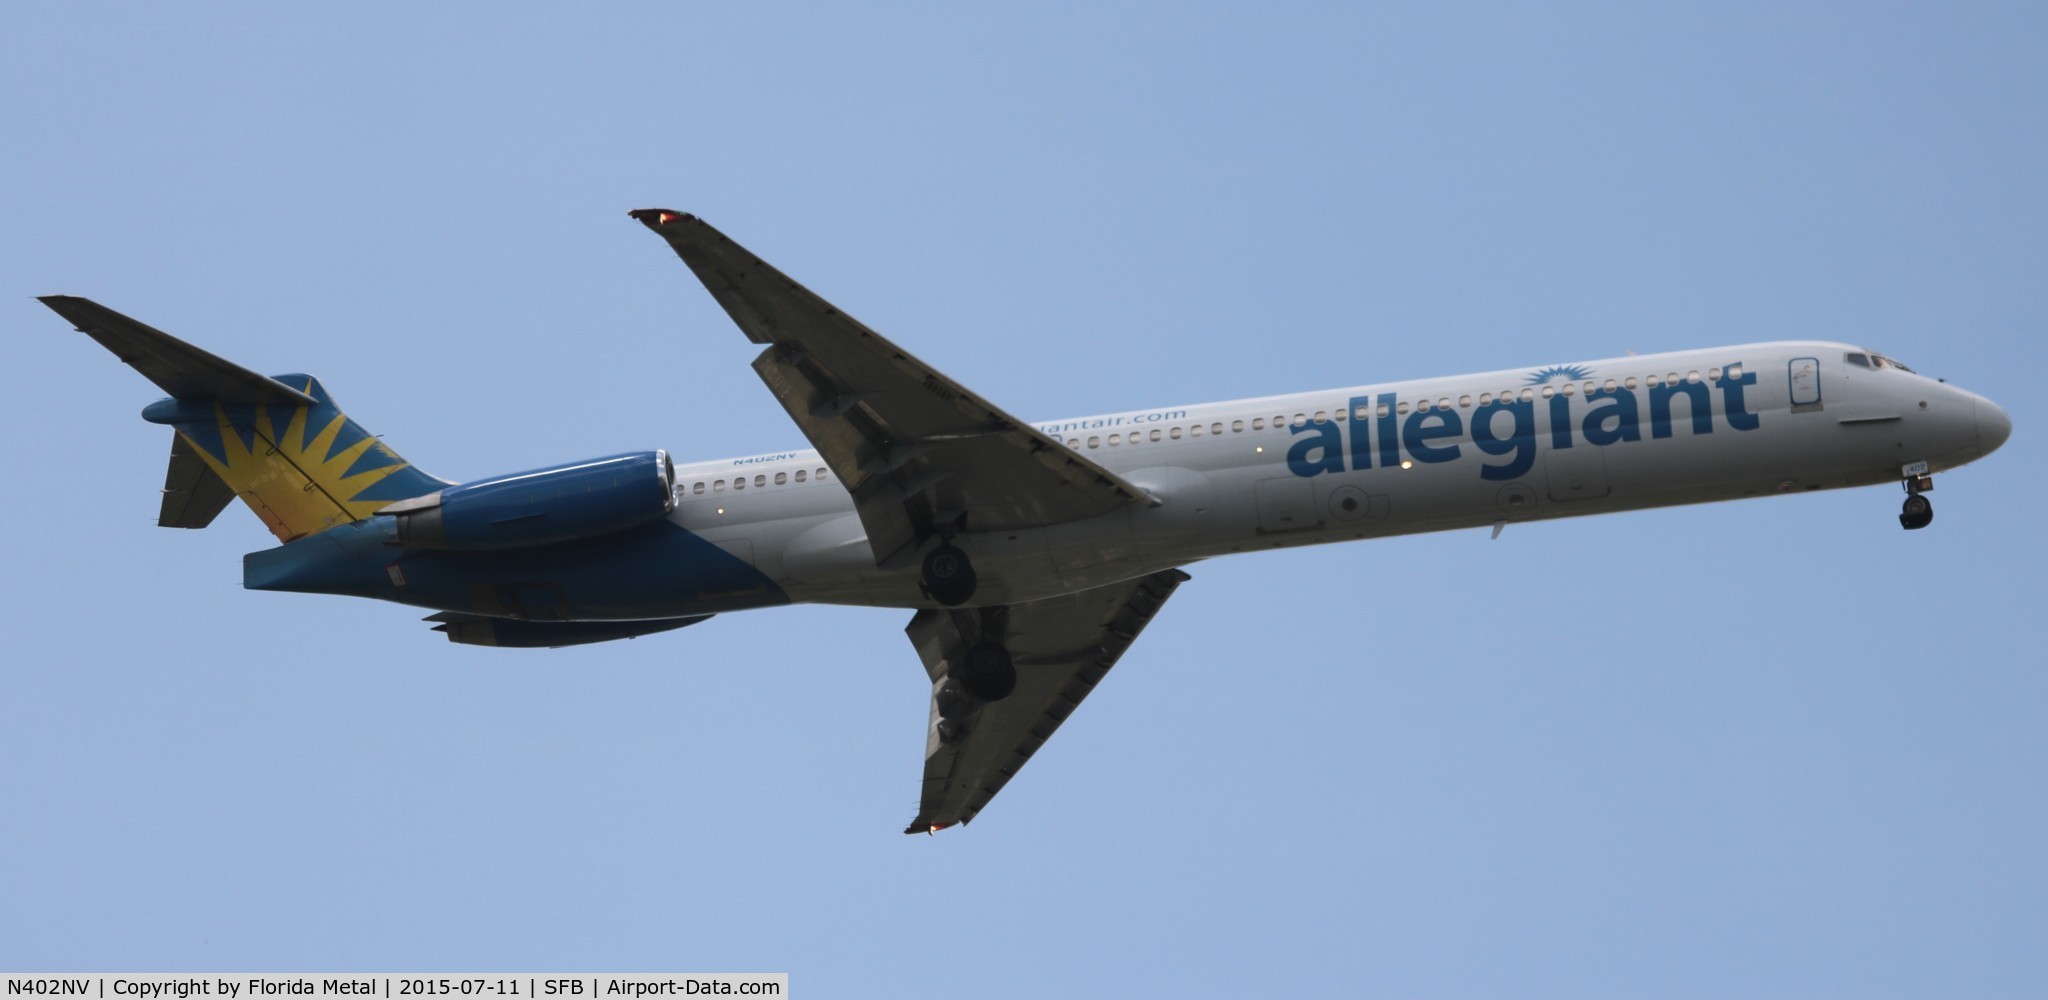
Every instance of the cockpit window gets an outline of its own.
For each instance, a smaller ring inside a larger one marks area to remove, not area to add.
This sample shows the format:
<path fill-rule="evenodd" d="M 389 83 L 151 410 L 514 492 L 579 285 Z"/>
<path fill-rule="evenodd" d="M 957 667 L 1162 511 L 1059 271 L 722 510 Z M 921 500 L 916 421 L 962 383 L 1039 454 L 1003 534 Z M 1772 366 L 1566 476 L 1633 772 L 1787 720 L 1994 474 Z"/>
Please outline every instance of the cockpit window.
<path fill-rule="evenodd" d="M 1851 365 L 1864 368 L 1868 368 L 1872 367 L 1869 359 L 1867 355 L 1859 353 L 1847 353 L 1845 360 Z"/>
<path fill-rule="evenodd" d="M 1881 368 L 1892 368 L 1914 374 L 1914 370 L 1895 359 L 1882 355 L 1872 354 L 1871 358 L 1875 366 Z"/>

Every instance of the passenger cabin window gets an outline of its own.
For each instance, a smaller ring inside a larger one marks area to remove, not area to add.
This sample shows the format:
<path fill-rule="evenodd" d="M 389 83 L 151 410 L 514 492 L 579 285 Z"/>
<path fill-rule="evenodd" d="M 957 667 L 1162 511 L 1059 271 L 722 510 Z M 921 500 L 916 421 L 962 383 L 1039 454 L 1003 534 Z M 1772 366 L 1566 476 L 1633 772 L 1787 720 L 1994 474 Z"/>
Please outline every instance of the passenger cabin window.
<path fill-rule="evenodd" d="M 1221 422 L 1217 422 L 1212 424 L 1210 429 L 1212 434 L 1216 435 L 1220 435 L 1224 433 L 1224 424 Z"/>
<path fill-rule="evenodd" d="M 1195 424 L 1190 427 L 1189 430 L 1192 437 L 1199 437 L 1203 436 L 1204 430 L 1203 425 Z"/>
<path fill-rule="evenodd" d="M 1432 407 L 1431 401 L 1425 399 L 1421 399 L 1416 402 L 1415 407 L 1417 413 L 1428 413 Z"/>
<path fill-rule="evenodd" d="M 723 492 L 726 487 L 726 481 L 722 479 L 714 481 L 713 488 L 713 492 Z"/>
<path fill-rule="evenodd" d="M 1479 397 L 1479 405 L 1484 406 L 1491 405 L 1493 397 L 1490 392 L 1482 392 Z"/>
<path fill-rule="evenodd" d="M 1459 398 L 1459 406 L 1462 408 L 1470 408 L 1473 404 L 1471 395 L 1461 395 Z"/>
<path fill-rule="evenodd" d="M 1254 418 L 1252 422 L 1252 429 L 1255 431 L 1259 431 L 1264 429 L 1265 423 L 1264 418 L 1260 417 L 1261 418 Z"/>
<path fill-rule="evenodd" d="M 1177 426 L 1169 429 L 1169 438 L 1172 440 L 1180 440 L 1183 435 L 1183 429 Z"/>
<path fill-rule="evenodd" d="M 746 481 L 744 477 L 736 477 L 733 481 L 733 490 L 743 490 L 746 486 Z"/>
<path fill-rule="evenodd" d="M 823 467 L 816 469 L 814 474 L 817 481 L 825 481 L 828 477 L 829 470 Z"/>
<path fill-rule="evenodd" d="M 692 493 L 699 495 L 703 494 L 705 491 L 705 483 L 701 481 L 698 481 L 693 484 Z"/>
<path fill-rule="evenodd" d="M 1728 366 L 1726 373 L 1726 377 L 1733 379 L 1739 379 L 1742 374 L 1742 366 L 1739 364 Z"/>
<path fill-rule="evenodd" d="M 766 478 L 765 473 L 761 475 L 756 475 L 753 479 L 753 485 L 756 487 L 764 487 L 766 484 Z"/>
<path fill-rule="evenodd" d="M 1236 433 L 1244 432 L 1245 424 L 1242 419 L 1232 421 L 1231 426 L 1231 432 Z"/>
<path fill-rule="evenodd" d="M 774 481 L 777 486 L 787 484 L 787 472 L 777 472 L 774 477 Z"/>
<path fill-rule="evenodd" d="M 1633 391 L 1638 388 L 1638 380 L 1634 377 L 1629 377 L 1625 379 L 1624 384 L 1628 390 Z"/>
<path fill-rule="evenodd" d="M 1149 432 L 1148 438 L 1152 442 L 1159 442 L 1162 438 L 1162 433 L 1159 429 L 1154 429 Z"/>
<path fill-rule="evenodd" d="M 1101 440 L 1099 436 L 1092 436 L 1087 439 L 1087 447 L 1090 449 L 1095 449 L 1099 447 Z"/>
<path fill-rule="evenodd" d="M 1107 444 L 1112 447 L 1116 446 L 1120 443 L 1121 435 L 1119 434 L 1110 434 L 1107 439 Z"/>
<path fill-rule="evenodd" d="M 807 470 L 799 469 L 794 474 L 794 481 L 798 483 L 802 483 L 806 481 Z"/>

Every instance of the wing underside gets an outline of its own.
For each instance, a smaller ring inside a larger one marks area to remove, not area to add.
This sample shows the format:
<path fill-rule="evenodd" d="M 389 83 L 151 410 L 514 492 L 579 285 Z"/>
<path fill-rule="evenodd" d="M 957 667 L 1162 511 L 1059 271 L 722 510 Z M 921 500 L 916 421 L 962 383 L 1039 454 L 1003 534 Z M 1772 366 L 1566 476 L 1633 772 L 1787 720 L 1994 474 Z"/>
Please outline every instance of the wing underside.
<path fill-rule="evenodd" d="M 1058 598 L 1003 607 L 920 611 L 905 629 L 933 681 L 920 809 L 905 833 L 927 832 L 972 820 L 1052 735 L 1111 668 L 1188 574 L 1171 570 Z M 978 704 L 962 695 L 948 676 L 970 647 L 984 641 L 998 641 L 1009 649 L 1017 676 L 1015 690 L 1000 701 Z"/>

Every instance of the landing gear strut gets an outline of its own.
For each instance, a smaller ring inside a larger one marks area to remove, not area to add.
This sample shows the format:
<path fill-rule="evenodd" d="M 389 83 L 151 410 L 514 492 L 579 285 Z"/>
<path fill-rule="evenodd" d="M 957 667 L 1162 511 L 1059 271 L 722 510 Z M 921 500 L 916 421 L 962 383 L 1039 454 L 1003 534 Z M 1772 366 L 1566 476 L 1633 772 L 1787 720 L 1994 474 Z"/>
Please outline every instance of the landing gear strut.
<path fill-rule="evenodd" d="M 1907 494 L 1899 518 L 1902 527 L 1906 530 L 1916 530 L 1928 526 L 1933 519 L 1933 509 L 1930 501 L 1923 495 L 1923 491 L 1933 489 L 1932 476 L 1922 474 L 1906 477 L 1902 482 Z"/>
<path fill-rule="evenodd" d="M 966 552 L 947 542 L 935 548 L 924 557 L 922 569 L 922 582 L 927 593 L 941 604 L 949 607 L 964 604 L 974 595 L 977 585 L 977 577 Z"/>

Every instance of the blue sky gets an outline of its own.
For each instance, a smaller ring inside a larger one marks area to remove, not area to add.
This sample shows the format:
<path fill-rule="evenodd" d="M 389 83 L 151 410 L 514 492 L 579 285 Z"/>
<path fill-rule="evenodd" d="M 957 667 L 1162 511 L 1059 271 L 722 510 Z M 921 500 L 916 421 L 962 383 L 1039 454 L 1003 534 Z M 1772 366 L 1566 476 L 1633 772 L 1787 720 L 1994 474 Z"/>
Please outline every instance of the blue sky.
<path fill-rule="evenodd" d="M 0 968 L 63 970 L 786 970 L 804 995 L 1049 995 L 2022 996 L 2048 991 L 2048 749 L 2039 388 L 2048 230 L 2048 16 L 2039 5 L 1277 5 L 827 6 L 151 6 L 21 3 L 0 12 L 0 320 L 13 340 L 4 624 L 12 646 L 0 674 Z M 915 806 L 927 687 L 896 612 L 818 607 L 734 615 L 676 634 L 551 653 L 457 648 L 395 605 L 240 590 L 239 557 L 271 540 L 239 507 L 202 533 L 153 527 L 166 435 L 135 417 L 156 392 L 31 297 L 84 294 L 259 370 L 315 372 L 352 415 L 426 470 L 457 480 L 642 447 L 713 459 L 801 443 L 746 365 L 754 351 L 667 250 L 624 215 L 646 205 L 692 210 L 981 394 L 1030 420 L 1744 341 L 1815 336 L 1867 344 L 2002 402 L 2018 428 L 1999 455 L 1940 479 L 1932 529 L 1900 532 L 1895 489 L 1879 488 L 1320 548 L 1205 563 L 1080 713 L 970 830 L 902 837 Z"/>

